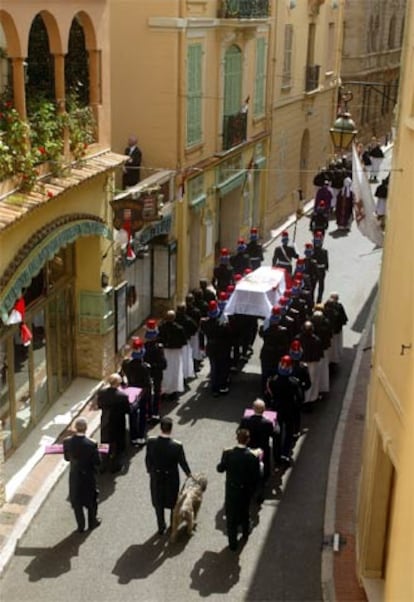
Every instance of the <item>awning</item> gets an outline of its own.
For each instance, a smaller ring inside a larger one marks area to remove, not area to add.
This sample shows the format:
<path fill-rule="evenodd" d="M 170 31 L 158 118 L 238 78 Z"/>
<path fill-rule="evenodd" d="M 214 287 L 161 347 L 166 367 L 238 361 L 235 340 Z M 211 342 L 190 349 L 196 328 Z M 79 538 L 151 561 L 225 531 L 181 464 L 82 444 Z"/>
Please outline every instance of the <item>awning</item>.
<path fill-rule="evenodd" d="M 102 236 L 108 239 L 112 239 L 112 232 L 105 223 L 96 217 L 77 214 L 76 216 L 65 216 L 54 221 L 35 233 L 27 244 L 27 248 L 20 249 L 13 260 L 4 273 L 0 280 L 0 315 L 7 313 L 12 309 L 15 302 L 21 295 L 23 289 L 29 286 L 34 276 L 38 274 L 47 261 L 51 260 L 61 248 L 73 242 L 80 236 Z M 25 258 L 20 259 L 23 253 Z"/>

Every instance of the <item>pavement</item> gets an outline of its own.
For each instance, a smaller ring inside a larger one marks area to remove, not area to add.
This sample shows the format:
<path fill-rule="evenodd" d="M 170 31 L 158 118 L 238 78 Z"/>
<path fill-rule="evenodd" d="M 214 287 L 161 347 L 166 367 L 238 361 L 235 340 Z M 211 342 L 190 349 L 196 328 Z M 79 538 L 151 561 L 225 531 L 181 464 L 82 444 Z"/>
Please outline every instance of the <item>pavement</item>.
<path fill-rule="evenodd" d="M 367 599 L 355 575 L 356 544 L 355 540 L 356 522 L 357 492 L 365 412 L 366 394 L 370 368 L 370 342 L 374 303 L 359 341 L 340 416 L 338 423 L 331 456 L 324 525 L 324 547 L 322 551 L 321 578 L 324 601 L 358 601 Z M 0 510 L 0 576 L 4 573 L 22 537 L 68 465 L 60 455 L 44 455 L 43 450 L 45 445 L 55 441 L 60 441 L 71 432 L 74 419 L 81 414 L 88 418 L 89 428 L 88 434 L 93 435 L 99 425 L 100 415 L 91 402 L 103 382 L 77 377 L 66 392 L 52 407 L 41 422 L 37 425 L 15 453 L 6 461 L 3 468 L 6 484 L 6 502 Z M 272 244 L 282 231 L 295 223 L 294 214 L 272 234 L 272 238 L 264 246 Z M 309 212 L 312 202 L 303 208 Z"/>

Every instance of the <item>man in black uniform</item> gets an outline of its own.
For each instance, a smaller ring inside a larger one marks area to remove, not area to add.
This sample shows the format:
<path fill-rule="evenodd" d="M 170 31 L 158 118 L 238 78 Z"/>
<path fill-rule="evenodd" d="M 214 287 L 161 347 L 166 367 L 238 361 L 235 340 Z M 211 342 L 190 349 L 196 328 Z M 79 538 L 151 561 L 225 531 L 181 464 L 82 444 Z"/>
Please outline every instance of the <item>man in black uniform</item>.
<path fill-rule="evenodd" d="M 231 449 L 224 450 L 220 461 L 216 468 L 219 473 L 226 472 L 225 501 L 225 510 L 227 525 L 227 533 L 230 550 L 236 551 L 238 542 L 237 538 L 239 525 L 242 529 L 242 541 L 247 541 L 250 531 L 249 507 L 251 499 L 257 487 L 260 477 L 260 466 L 259 459 L 247 446 L 249 442 L 249 432 L 244 429 L 237 429 L 237 445 Z"/>
<path fill-rule="evenodd" d="M 250 435 L 249 446 L 252 450 L 260 448 L 263 452 L 263 485 L 269 479 L 271 468 L 271 440 L 273 440 L 275 431 L 274 429 L 275 425 L 269 419 L 264 416 L 264 412 L 266 408 L 265 402 L 261 399 L 256 399 L 253 404 L 253 414 L 242 418 L 240 423 L 239 428 L 248 430 Z M 259 501 L 263 500 L 263 490 L 259 494 Z"/>
<path fill-rule="evenodd" d="M 142 158 L 142 154 L 137 144 L 137 140 L 136 136 L 130 136 L 128 140 L 128 145 L 125 150 L 124 154 L 128 156 L 128 158 L 124 166 L 124 170 L 123 174 L 122 183 L 124 189 L 128 187 L 133 186 L 140 181 L 140 169 Z"/>
<path fill-rule="evenodd" d="M 291 356 L 287 355 L 281 358 L 279 362 L 277 374 L 269 380 L 268 386 L 272 401 L 272 407 L 277 411 L 277 420 L 280 427 L 280 460 L 285 463 L 290 464 L 292 446 L 293 448 L 297 412 L 301 405 L 302 399 L 302 394 L 298 380 L 293 375 L 293 362 Z"/>
<path fill-rule="evenodd" d="M 251 268 L 254 270 L 260 267 L 261 263 L 264 258 L 262 245 L 258 241 L 258 232 L 257 228 L 251 228 L 250 233 L 250 240 L 247 246 L 247 252 L 250 257 L 251 263 Z"/>
<path fill-rule="evenodd" d="M 156 321 L 153 318 L 146 321 L 145 342 L 145 360 L 150 366 L 150 371 L 152 382 L 152 395 L 149 414 L 152 422 L 157 422 L 160 417 L 160 406 L 162 387 L 163 372 L 167 366 L 163 345 L 159 340 L 159 332 Z"/>
<path fill-rule="evenodd" d="M 246 269 L 251 269 L 251 262 L 249 254 L 247 252 L 247 246 L 244 239 L 240 238 L 237 242 L 237 246 L 236 253 L 230 257 L 230 261 L 235 273 L 240 274 L 244 274 Z"/>
<path fill-rule="evenodd" d="M 130 409 L 129 401 L 128 397 L 125 393 L 118 389 L 123 381 L 121 377 L 118 373 L 114 373 L 109 376 L 108 382 L 109 386 L 98 391 L 98 408 L 102 410 L 101 419 L 101 443 L 109 443 L 109 460 L 112 472 L 117 472 L 122 468 L 126 446 L 126 425 L 125 416 L 129 415 Z"/>
<path fill-rule="evenodd" d="M 91 530 L 99 526 L 101 521 L 97 517 L 97 501 L 96 470 L 100 463 L 100 458 L 96 442 L 86 436 L 87 422 L 85 418 L 81 417 L 75 421 L 76 434 L 69 438 L 65 439 L 63 443 L 64 455 L 65 460 L 70 461 L 69 486 L 69 495 L 76 519 L 79 533 L 85 532 L 85 521 L 84 508 L 87 508 L 88 518 L 88 528 Z"/>
<path fill-rule="evenodd" d="M 292 375 L 298 380 L 302 394 L 301 402 L 297 405 L 297 409 L 295 421 L 294 436 L 297 437 L 301 434 L 301 411 L 305 398 L 305 392 L 311 388 L 311 381 L 308 367 L 305 363 L 301 361 L 303 354 L 303 349 L 299 340 L 295 339 L 290 344 L 289 354 L 293 361 L 293 370 Z"/>
<path fill-rule="evenodd" d="M 323 248 L 323 240 L 324 236 L 322 232 L 318 231 L 314 233 L 314 252 L 313 256 L 315 260 L 316 264 L 316 272 L 317 278 L 318 292 L 317 296 L 316 303 L 320 303 L 323 297 L 326 272 L 328 271 L 329 267 L 328 251 Z"/>
<path fill-rule="evenodd" d="M 139 445 L 145 445 L 146 441 L 146 432 L 147 416 L 150 416 L 150 410 L 152 395 L 151 366 L 144 359 L 146 352 L 144 341 L 139 337 L 133 337 L 132 342 L 132 350 L 131 357 L 123 361 L 121 369 L 121 373 L 126 376 L 129 386 L 143 389 L 139 398 L 137 412 L 131 413 L 130 418 L 130 429 L 131 443 Z"/>
<path fill-rule="evenodd" d="M 228 320 L 221 320 L 221 315 L 220 310 L 216 301 L 210 301 L 209 306 L 208 317 L 201 320 L 200 327 L 207 340 L 206 347 L 206 351 L 210 364 L 210 378 L 211 390 L 214 397 L 218 397 L 221 394 L 227 394 L 229 390 L 230 356 L 232 341 L 232 334 Z"/>
<path fill-rule="evenodd" d="M 276 247 L 273 256 L 272 263 L 273 267 L 277 267 L 285 269 L 289 275 L 292 275 L 292 260 L 298 258 L 299 256 L 294 246 L 289 244 L 289 235 L 288 231 L 283 231 L 281 235 L 281 245 Z"/>
<path fill-rule="evenodd" d="M 280 358 L 288 352 L 290 338 L 287 328 L 280 325 L 282 316 L 280 307 L 276 305 L 272 309 L 270 317 L 264 321 L 263 325 L 259 330 L 259 334 L 263 339 L 263 344 L 260 353 L 262 380 L 262 394 L 267 400 L 267 380 L 276 373 L 277 367 Z"/>
<path fill-rule="evenodd" d="M 226 248 L 222 248 L 220 255 L 219 265 L 214 268 L 213 273 L 212 285 L 216 289 L 217 293 L 224 291 L 226 291 L 228 285 L 233 283 L 234 270 L 230 263 L 230 251 Z"/>
<path fill-rule="evenodd" d="M 304 263 L 305 272 L 309 278 L 311 294 L 313 300 L 314 296 L 314 292 L 317 280 L 317 274 L 316 261 L 314 257 L 314 249 L 312 243 L 306 243 L 305 245 L 304 254 L 305 258 Z"/>
<path fill-rule="evenodd" d="M 164 509 L 167 508 L 173 510 L 178 496 L 179 488 L 179 472 L 178 467 L 180 466 L 188 478 L 191 477 L 191 471 L 186 459 L 184 449 L 182 443 L 176 440 L 172 439 L 171 435 L 173 423 L 171 418 L 163 417 L 160 424 L 161 434 L 157 437 L 150 437 L 147 444 L 146 463 L 146 469 L 150 476 L 150 485 L 152 505 L 155 509 L 159 535 L 165 534 L 166 528 Z"/>

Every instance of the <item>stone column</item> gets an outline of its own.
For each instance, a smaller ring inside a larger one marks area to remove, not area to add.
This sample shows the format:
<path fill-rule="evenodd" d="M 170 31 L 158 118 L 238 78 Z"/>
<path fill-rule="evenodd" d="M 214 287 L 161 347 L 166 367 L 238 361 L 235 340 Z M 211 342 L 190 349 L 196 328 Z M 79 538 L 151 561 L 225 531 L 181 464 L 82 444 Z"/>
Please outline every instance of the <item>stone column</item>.
<path fill-rule="evenodd" d="M 13 83 L 13 87 L 14 105 L 19 114 L 22 119 L 26 119 L 25 85 L 24 58 L 20 57 L 12 57 Z"/>

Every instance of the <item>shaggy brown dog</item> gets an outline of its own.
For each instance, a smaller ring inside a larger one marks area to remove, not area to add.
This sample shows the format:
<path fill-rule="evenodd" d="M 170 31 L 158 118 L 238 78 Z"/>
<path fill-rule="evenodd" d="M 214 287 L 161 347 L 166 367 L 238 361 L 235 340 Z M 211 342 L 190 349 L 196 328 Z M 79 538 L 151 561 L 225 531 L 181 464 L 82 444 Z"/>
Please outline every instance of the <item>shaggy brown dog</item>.
<path fill-rule="evenodd" d="M 184 483 L 179 495 L 175 506 L 173 510 L 170 541 L 175 542 L 181 523 L 186 523 L 188 535 L 191 535 L 196 526 L 196 521 L 198 512 L 201 505 L 203 494 L 207 487 L 207 477 L 203 474 L 199 473 L 188 479 Z"/>

